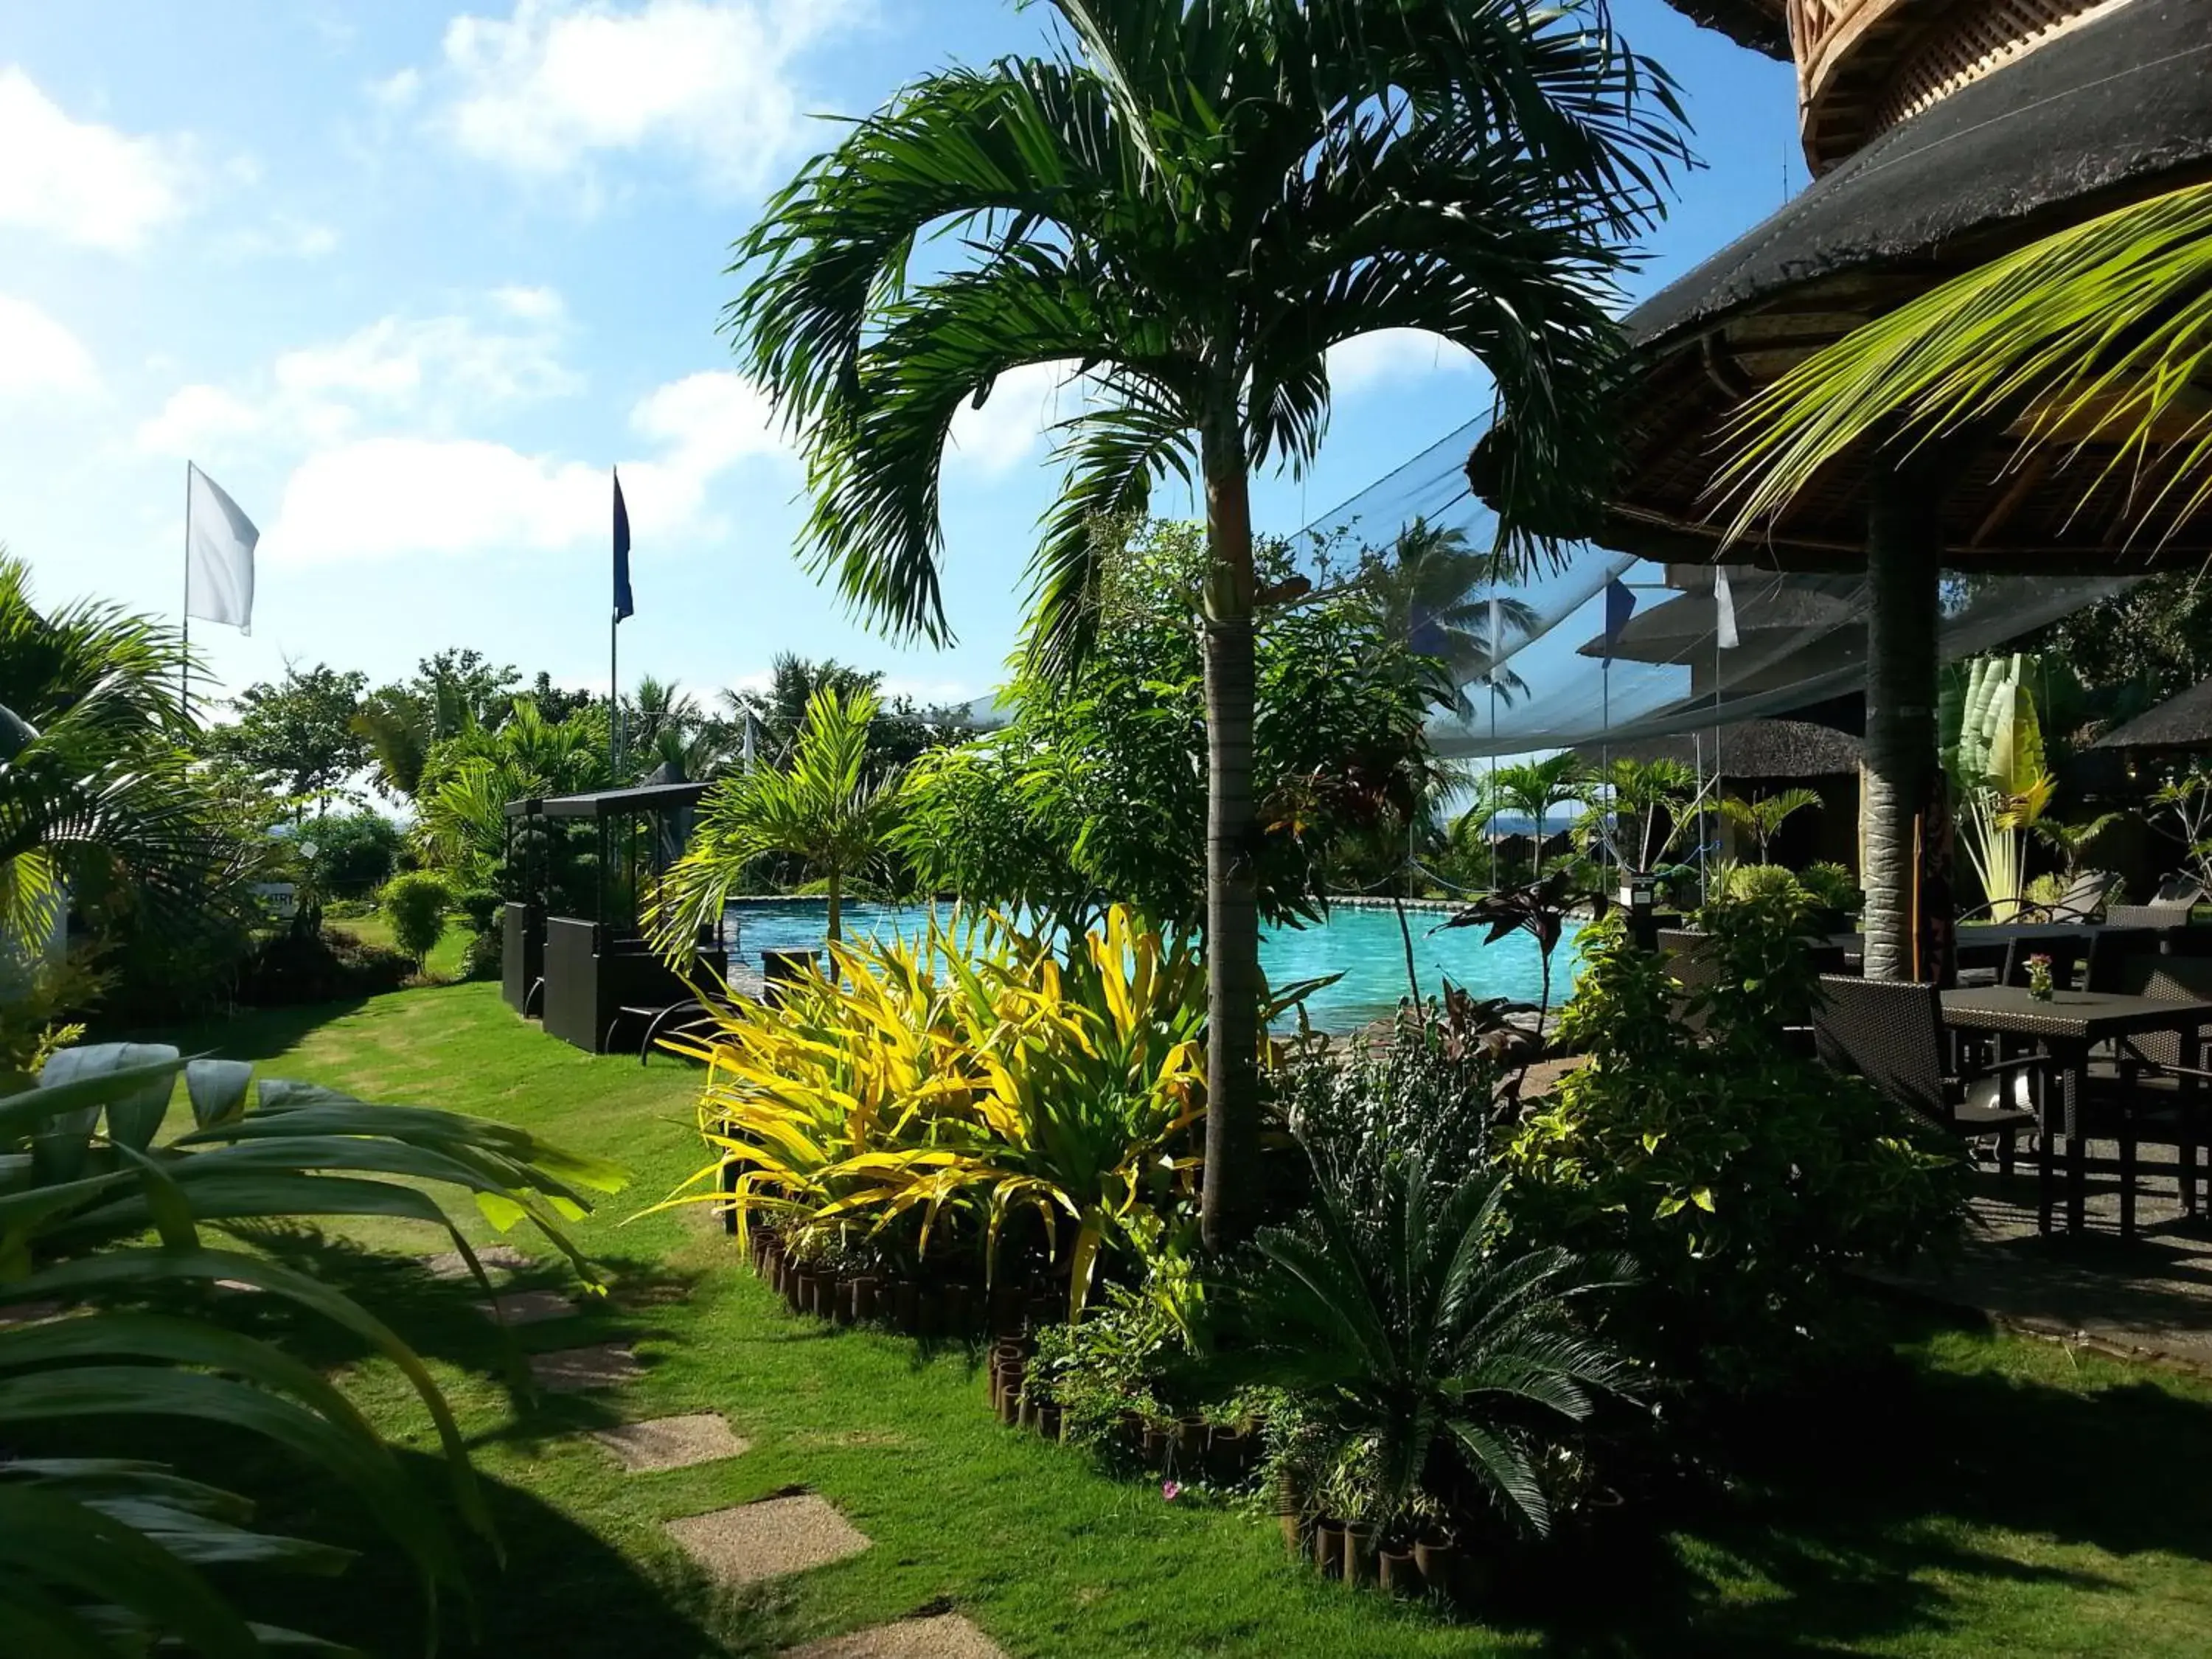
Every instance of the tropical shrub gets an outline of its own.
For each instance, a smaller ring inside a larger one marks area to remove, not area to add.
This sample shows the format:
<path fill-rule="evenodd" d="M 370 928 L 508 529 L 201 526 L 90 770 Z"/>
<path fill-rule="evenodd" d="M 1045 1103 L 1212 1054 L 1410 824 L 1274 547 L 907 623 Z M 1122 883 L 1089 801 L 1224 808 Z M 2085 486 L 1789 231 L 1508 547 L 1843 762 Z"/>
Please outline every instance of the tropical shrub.
<path fill-rule="evenodd" d="M 741 891 L 748 867 L 775 854 L 794 858 L 825 884 L 828 936 L 834 944 L 842 935 L 842 902 L 847 890 L 883 872 L 902 811 L 903 775 L 873 765 L 870 741 L 878 708 L 872 693 L 823 685 L 811 695 L 791 755 L 782 765 L 759 764 L 721 780 L 702 797 L 690 845 L 665 876 L 651 907 L 650 933 L 656 949 L 679 964 L 689 960 L 702 933 L 717 927 L 729 896 Z"/>
<path fill-rule="evenodd" d="M 475 1255 L 427 1188 L 465 1191 L 501 1228 L 527 1218 L 582 1267 L 562 1223 L 583 1213 L 587 1190 L 614 1191 L 620 1172 L 546 1146 L 522 1130 L 433 1110 L 367 1105 L 325 1090 L 264 1079 L 250 1108 L 251 1068 L 236 1061 L 185 1060 L 171 1047 L 108 1045 L 56 1053 L 38 1076 L 0 1076 L 0 1310 L 21 1322 L 0 1327 L 0 1413 L 11 1448 L 0 1462 L 0 1526 L 9 1570 L 0 1575 L 0 1626 L 10 1652 L 131 1658 L 180 1645 L 198 1654 L 245 1656 L 312 1638 L 250 1622 L 247 1607 L 268 1573 L 342 1571 L 346 1551 L 253 1529 L 252 1500 L 161 1462 L 46 1453 L 76 1419 L 179 1419 L 252 1437 L 361 1503 L 413 1571 L 425 1598 L 426 1648 L 434 1643 L 439 1595 L 467 1590 L 467 1572 L 450 1523 L 338 1388 L 273 1341 L 228 1330 L 202 1311 L 214 1285 L 247 1285 L 304 1310 L 394 1364 L 415 1391 L 434 1429 L 459 1516 L 486 1537 L 491 1527 L 453 1414 L 420 1357 L 364 1307 L 321 1279 L 208 1234 L 276 1217 L 370 1216 L 416 1219 L 444 1228 L 487 1289 Z M 166 1144 L 158 1139 L 179 1073 L 185 1080 L 193 1126 Z M 55 1300 L 72 1309 L 64 1318 L 40 1310 Z"/>
<path fill-rule="evenodd" d="M 237 1002 L 248 1006 L 295 1006 L 379 995 L 402 988 L 416 969 L 416 962 L 397 950 L 366 942 L 341 928 L 326 927 L 313 934 L 285 930 L 265 936 L 254 945 L 239 968 L 235 990 Z"/>
<path fill-rule="evenodd" d="M 1852 1335 L 1856 1302 L 1844 1275 L 1856 1266 L 1902 1263 L 1952 1233 L 1963 1204 L 1960 1157 L 1942 1131 L 1859 1082 L 1824 1069 L 1786 1035 L 1808 1020 L 1817 973 L 1803 945 L 1814 907 L 1788 872 L 1768 866 L 1706 906 L 1698 917 L 1712 960 L 1711 982 L 1686 994 L 1659 956 L 1637 949 L 1617 917 L 1583 931 L 1582 981 L 1561 1021 L 1562 1046 L 1589 1057 L 1530 1109 L 1504 1153 L 1514 1178 L 1514 1227 L 1528 1238 L 1588 1250 L 1624 1250 L 1638 1263 L 1643 1286 L 1612 1305 L 1607 1328 L 1670 1379 L 1745 1388 L 1815 1360 Z"/>
<path fill-rule="evenodd" d="M 391 925 L 395 942 L 420 967 L 445 934 L 447 913 L 453 903 L 453 895 L 445 880 L 429 872 L 407 872 L 388 882 L 380 896 L 380 905 Z"/>
<path fill-rule="evenodd" d="M 1851 872 L 1843 865 L 1829 861 L 1811 863 L 1796 873 L 1798 880 L 1817 909 L 1838 915 L 1857 913 L 1863 902 L 1863 893 Z"/>
<path fill-rule="evenodd" d="M 689 1201 L 732 1202 L 743 1228 L 765 1215 L 803 1252 L 843 1236 L 902 1241 L 908 1223 L 919 1254 L 948 1226 L 981 1243 L 986 1278 L 996 1278 L 1002 1237 L 1010 1224 L 1037 1218 L 1042 1255 L 1066 1276 L 1070 1316 L 1080 1316 L 1103 1255 L 1126 1255 L 1136 1218 L 1178 1213 L 1194 1201 L 1203 1110 L 1204 970 L 1194 949 L 1145 928 L 1120 907 L 1063 954 L 994 915 L 933 924 L 924 941 L 832 945 L 828 971 L 811 970 L 773 1007 L 744 1003 L 723 1010 L 710 1036 L 668 1045 L 707 1062 L 709 1076 L 698 1108 L 701 1131 L 717 1155 L 687 1186 L 728 1176 L 732 1194 L 697 1193 Z"/>
<path fill-rule="evenodd" d="M 1385 1540 L 1455 1518 L 1545 1534 L 1554 1513 L 1543 1466 L 1601 1398 L 1628 1390 L 1632 1373 L 1618 1352 L 1591 1333 L 1580 1305 L 1627 1282 L 1627 1264 L 1510 1234 L 1504 1224 L 1504 1179 L 1484 1164 L 1449 1164 L 1428 1148 L 1358 1148 L 1357 1171 L 1312 1145 L 1315 1196 L 1311 1212 L 1293 1225 L 1261 1228 L 1255 1239 L 1257 1261 L 1234 1281 L 1241 1330 L 1257 1363 L 1246 1373 L 1285 1391 L 1301 1408 L 1300 1484 L 1337 1516 L 1374 1528 Z"/>

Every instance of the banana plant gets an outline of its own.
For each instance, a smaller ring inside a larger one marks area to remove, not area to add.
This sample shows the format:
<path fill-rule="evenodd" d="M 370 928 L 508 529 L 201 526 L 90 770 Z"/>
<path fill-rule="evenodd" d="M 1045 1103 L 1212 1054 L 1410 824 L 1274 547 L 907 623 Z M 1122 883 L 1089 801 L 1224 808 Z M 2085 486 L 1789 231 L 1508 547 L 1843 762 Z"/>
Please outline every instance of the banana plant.
<path fill-rule="evenodd" d="M 613 1167 L 548 1146 L 522 1131 L 441 1111 L 365 1104 L 324 1089 L 264 1079 L 250 1108 L 251 1068 L 239 1062 L 187 1059 L 168 1046 L 111 1044 L 57 1052 L 36 1076 L 0 1076 L 0 1442 L 35 1443 L 78 1420 L 142 1417 L 215 1425 L 251 1435 L 360 1504 L 413 1570 L 423 1597 L 427 1649 L 435 1638 L 441 1594 L 466 1594 L 466 1567 L 454 1529 L 362 1413 L 328 1378 L 272 1341 L 228 1329 L 204 1312 L 211 1288 L 249 1286 L 325 1320 L 398 1368 L 429 1417 L 443 1454 L 453 1509 L 467 1528 L 492 1541 L 489 1517 L 451 1410 L 419 1355 L 366 1308 L 328 1284 L 220 1237 L 228 1224 L 291 1216 L 378 1215 L 443 1225 L 488 1291 L 482 1268 L 428 1188 L 459 1187 L 497 1223 L 530 1219 L 580 1266 L 562 1223 L 583 1213 L 585 1189 L 611 1190 L 622 1183 Z M 120 1458 L 0 1455 L 0 1651 L 76 1659 L 122 1659 L 180 1647 L 211 1659 L 262 1655 L 274 1646 L 331 1644 L 254 1621 L 235 1603 L 272 1572 L 337 1573 L 349 1552 L 254 1528 L 252 1500 L 156 1462 Z M 159 1142 L 179 1076 L 191 1105 L 191 1128 Z"/>
<path fill-rule="evenodd" d="M 2048 771 L 2037 708 L 2029 683 L 2033 659 L 2017 653 L 1973 659 L 1945 690 L 1941 717 L 1946 741 L 1945 760 L 1960 808 L 1960 840 L 1981 883 L 1992 920 L 2012 921 L 2019 913 L 2026 886 L 2025 841 L 2048 809 L 2056 785 Z"/>

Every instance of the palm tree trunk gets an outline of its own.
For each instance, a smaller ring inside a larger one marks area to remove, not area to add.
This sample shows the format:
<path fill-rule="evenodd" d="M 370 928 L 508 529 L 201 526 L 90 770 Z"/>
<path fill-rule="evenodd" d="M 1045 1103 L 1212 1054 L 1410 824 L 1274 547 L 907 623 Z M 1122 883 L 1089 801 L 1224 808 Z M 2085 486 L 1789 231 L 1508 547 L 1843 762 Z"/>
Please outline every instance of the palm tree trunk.
<path fill-rule="evenodd" d="M 842 942 L 842 872 L 833 866 L 828 872 L 827 890 L 826 937 L 829 944 L 835 945 Z"/>
<path fill-rule="evenodd" d="M 1867 548 L 1869 599 L 1866 757 L 1864 777 L 1864 974 L 1869 979 L 1905 981 L 1935 966 L 1921 961 L 1915 927 L 1935 895 L 1916 891 L 1919 849 L 1934 840 L 1921 819 L 1941 781 L 1936 745 L 1938 582 L 1942 542 L 1932 483 L 1923 465 L 1875 466 L 1869 475 Z"/>
<path fill-rule="evenodd" d="M 1417 970 L 1415 951 L 1404 899 L 1394 894 L 1393 902 L 1400 927 L 1413 1014 L 1417 1024 L 1425 1024 L 1421 989 Z"/>
<path fill-rule="evenodd" d="M 1243 1240 L 1253 1224 L 1259 1148 L 1257 1054 L 1260 987 L 1253 745 L 1255 696 L 1253 547 L 1245 456 L 1232 393 L 1221 398 L 1200 435 L 1206 495 L 1209 553 L 1203 641 L 1204 685 L 1208 746 L 1206 948 L 1208 979 L 1207 1114 L 1201 1216 L 1203 1241 L 1209 1250 L 1222 1250 Z"/>

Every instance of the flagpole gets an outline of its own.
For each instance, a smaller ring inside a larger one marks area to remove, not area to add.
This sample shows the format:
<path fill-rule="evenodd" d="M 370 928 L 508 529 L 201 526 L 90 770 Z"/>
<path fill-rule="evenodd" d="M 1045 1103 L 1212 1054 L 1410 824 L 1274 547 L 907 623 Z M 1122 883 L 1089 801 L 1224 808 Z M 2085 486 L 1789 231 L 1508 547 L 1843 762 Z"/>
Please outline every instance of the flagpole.
<path fill-rule="evenodd" d="M 189 655 L 190 635 L 191 462 L 188 459 L 185 482 L 185 495 L 182 632 L 182 657 L 180 662 L 180 694 L 183 714 L 188 723 L 190 717 Z"/>
<path fill-rule="evenodd" d="M 619 787 L 621 756 L 618 663 L 618 639 L 619 615 L 611 610 L 610 638 L 610 702 L 611 782 Z"/>

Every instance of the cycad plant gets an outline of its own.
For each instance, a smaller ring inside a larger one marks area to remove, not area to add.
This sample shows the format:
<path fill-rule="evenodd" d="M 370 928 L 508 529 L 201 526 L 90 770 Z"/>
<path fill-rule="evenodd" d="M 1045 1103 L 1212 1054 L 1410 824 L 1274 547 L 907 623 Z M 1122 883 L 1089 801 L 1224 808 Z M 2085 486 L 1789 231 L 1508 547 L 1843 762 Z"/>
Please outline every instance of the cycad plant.
<path fill-rule="evenodd" d="M 444 1229 L 472 1267 L 477 1259 L 433 1196 L 439 1187 L 466 1193 L 500 1225 L 526 1218 L 581 1266 L 562 1223 L 582 1213 L 587 1192 L 622 1184 L 611 1166 L 560 1152 L 520 1130 L 437 1111 L 367 1105 L 318 1088 L 264 1079 L 249 1110 L 250 1067 L 234 1062 L 185 1060 L 167 1047 L 111 1045 L 56 1053 L 37 1078 L 0 1078 L 0 1313 L 20 1322 L 0 1327 L 0 1428 L 13 1448 L 37 1445 L 76 1419 L 163 1419 L 246 1434 L 362 1507 L 413 1570 L 426 1599 L 426 1650 L 434 1644 L 441 1594 L 467 1591 L 468 1572 L 445 1512 L 422 1492 L 361 1412 L 330 1380 L 273 1341 L 238 1334 L 206 1316 L 204 1297 L 218 1286 L 250 1287 L 325 1321 L 397 1366 L 431 1419 L 461 1521 L 489 1540 L 491 1526 L 451 1410 L 420 1357 L 370 1312 L 334 1286 L 222 1237 L 239 1225 L 289 1217 L 373 1216 L 416 1220 Z M 0 1649 L 13 1653 L 123 1659 L 176 1649 L 240 1659 L 313 1638 L 253 1623 L 246 1608 L 266 1573 L 342 1571 L 347 1552 L 254 1528 L 252 1500 L 154 1462 L 109 1456 L 0 1456 Z M 192 1127 L 167 1142 L 158 1139 L 180 1073 L 191 1103 Z"/>
<path fill-rule="evenodd" d="M 1419 1146 L 1345 1162 L 1310 1145 L 1315 1193 L 1311 1214 L 1297 1226 L 1262 1228 L 1255 1240 L 1259 1262 L 1237 1282 L 1244 1328 L 1260 1348 L 1265 1380 L 1290 1390 L 1331 1429 L 1327 1456 L 1357 1471 L 1361 1522 L 1388 1531 L 1401 1524 L 1419 1494 L 1440 1503 L 1470 1485 L 1512 1526 L 1541 1535 L 1549 1531 L 1553 1508 L 1540 1471 L 1547 1450 L 1589 1417 L 1601 1398 L 1628 1391 L 1632 1373 L 1609 1345 L 1589 1334 L 1577 1305 L 1630 1282 L 1626 1263 L 1516 1243 L 1502 1225 L 1503 1178 L 1484 1167 L 1444 1169 Z"/>
<path fill-rule="evenodd" d="M 1598 0 L 1056 0 L 1052 54 L 945 70 L 910 84 L 800 172 L 737 246 L 743 287 L 728 316 L 741 360 L 805 449 L 812 500 L 805 555 L 866 614 L 899 633 L 946 637 L 939 580 L 941 459 L 957 415 L 1028 370 L 1065 376 L 1069 416 L 1054 431 L 1070 473 L 1030 566 L 1032 662 L 1058 672 L 1081 658 L 1097 627 L 1097 520 L 1140 512 L 1164 474 L 1203 491 L 1208 550 L 1202 621 L 1209 753 L 1208 957 L 1212 1032 L 1206 1237 L 1231 1243 L 1249 1227 L 1260 1125 L 1255 1072 L 1260 990 L 1251 760 L 1257 605 L 1249 475 L 1262 466 L 1302 471 L 1317 456 L 1329 415 L 1331 349 L 1382 330 L 1425 330 L 1481 360 L 1508 414 L 1496 488 L 1506 553 L 1529 549 L 1528 529 L 1577 521 L 1607 479 L 1607 401 L 1619 338 L 1609 307 L 1625 240 L 1655 218 L 1668 166 L 1685 156 L 1671 83 L 1615 37 Z"/>
<path fill-rule="evenodd" d="M 702 799 L 690 848 L 665 875 L 653 902 L 650 925 L 656 948 L 676 960 L 687 959 L 702 929 L 713 927 L 750 866 L 763 857 L 780 854 L 799 860 L 825 885 L 828 935 L 832 945 L 842 938 L 842 901 L 852 884 L 884 869 L 903 810 L 902 775 L 872 763 L 868 742 L 878 705 L 872 693 L 823 686 L 812 693 L 792 753 L 782 765 L 759 764 L 716 783 Z"/>

